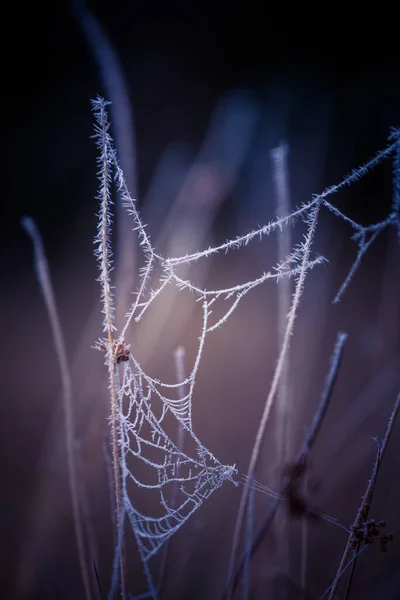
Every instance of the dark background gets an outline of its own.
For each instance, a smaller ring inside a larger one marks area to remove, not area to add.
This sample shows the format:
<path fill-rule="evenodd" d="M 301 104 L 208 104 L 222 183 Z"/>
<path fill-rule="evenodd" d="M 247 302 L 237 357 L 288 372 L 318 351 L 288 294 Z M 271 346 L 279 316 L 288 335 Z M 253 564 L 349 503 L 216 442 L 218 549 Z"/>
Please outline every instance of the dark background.
<path fill-rule="evenodd" d="M 47 548 L 43 531 L 38 535 L 43 554 L 41 565 L 20 584 L 20 561 L 31 540 L 38 509 L 33 507 L 49 437 L 60 437 L 59 379 L 48 324 L 34 276 L 30 244 L 19 224 L 25 214 L 35 217 L 45 241 L 71 358 L 77 351 L 81 334 L 96 301 L 98 291 L 92 241 L 96 231 L 96 167 L 90 99 L 105 93 L 94 61 L 74 15 L 71 3 L 11 4 L 2 8 L 2 149 L 1 234 L 0 243 L 2 360 L 1 377 L 1 568 L 5 598 L 80 598 L 68 510 L 59 508 L 69 493 L 65 483 L 58 483 L 57 500 L 44 494 L 46 511 L 61 511 L 57 530 Z M 238 89 L 257 106 L 261 116 L 260 131 L 266 132 L 270 149 L 284 138 L 292 145 L 293 188 L 305 193 L 320 191 L 385 146 L 391 126 L 400 126 L 400 61 L 397 17 L 383 4 L 375 5 L 373 13 L 332 4 L 309 8 L 302 5 L 255 3 L 90 2 L 119 56 L 134 111 L 137 158 L 137 198 L 141 209 L 163 151 L 172 145 L 194 161 L 218 100 Z M 240 233 L 264 220 L 266 215 L 259 194 L 248 200 L 236 188 L 223 197 L 211 227 L 215 241 Z M 351 197 L 351 216 L 363 222 L 379 220 L 389 211 L 391 189 L 390 164 L 385 164 L 380 172 L 358 187 Z M 362 321 L 357 327 L 359 346 L 374 345 L 367 325 L 376 317 L 378 304 L 365 271 L 357 285 L 363 299 L 373 298 L 368 306 L 350 301 L 336 321 L 350 327 L 362 312 Z M 398 298 L 399 281 L 394 274 L 387 284 L 380 263 L 399 252 L 391 237 L 385 237 L 377 245 L 368 268 L 385 290 L 386 298 Z M 385 322 L 389 347 L 373 350 L 379 368 L 399 357 L 398 321 Z M 235 439 L 224 444 L 227 464 L 237 461 L 238 447 Z M 371 434 L 383 432 L 384 421 L 371 412 Z M 383 399 L 390 408 L 396 386 L 388 385 Z M 97 449 L 101 447 L 96 427 L 87 434 Z M 101 333 L 99 316 L 87 349 Z M 366 482 L 369 465 L 361 455 L 359 465 Z M 399 463 L 393 461 L 387 481 L 397 477 Z M 179 597 L 195 598 L 188 582 Z M 351 520 L 363 485 L 347 512 Z M 400 587 L 390 595 L 372 595 L 368 598 L 397 598 Z M 62 457 L 54 468 L 58 474 L 66 469 Z M 370 583 L 361 578 L 359 597 Z M 365 376 L 368 369 L 361 353 L 361 371 Z M 392 314 L 398 319 L 398 305 L 392 300 Z M 357 387 L 351 370 L 345 381 Z M 325 338 L 327 354 L 335 336 Z M 98 544 L 107 547 L 107 530 Z M 99 523 L 105 521 L 97 502 Z M 376 581 L 384 572 L 378 563 Z M 250 444 L 253 428 L 244 435 Z M 340 260 L 351 250 L 345 245 Z M 254 388 L 262 391 L 264 383 L 257 382 Z M 308 199 L 299 193 L 295 203 Z M 200 589 L 198 597 L 212 597 Z M 251 155 L 245 168 L 251 170 Z M 206 543 L 202 552 L 210 554 Z"/>
<path fill-rule="evenodd" d="M 371 13 L 354 14 L 351 4 L 346 11 L 331 4 L 322 11 L 295 6 L 268 5 L 252 2 L 236 5 L 219 3 L 130 3 L 119 1 L 112 4 L 97 2 L 90 5 L 105 28 L 120 58 L 134 103 L 139 167 L 139 193 L 142 197 L 151 179 L 157 158 L 170 140 L 193 144 L 201 138 L 217 98 L 234 88 L 249 88 L 258 100 L 265 103 L 276 87 L 281 87 L 281 108 L 287 112 L 284 134 L 295 133 L 304 115 L 318 109 L 322 102 L 329 103 L 329 128 L 335 135 L 329 137 L 325 169 L 360 153 L 368 157 L 372 149 L 383 146 L 390 127 L 398 122 L 399 76 L 396 19 L 384 6 Z M 70 186 L 85 173 L 83 160 L 89 163 L 91 117 L 88 113 L 89 99 L 104 93 L 92 58 L 72 11 L 72 3 L 59 2 L 7 7 L 3 12 L 3 26 L 8 32 L 3 38 L 3 128 L 6 156 L 5 179 L 8 201 L 2 204 L 12 218 L 39 210 L 54 227 L 52 211 L 44 213 L 47 205 L 54 202 L 50 189 L 53 180 L 68 163 L 74 156 L 74 169 L 57 192 L 57 206 L 64 223 L 73 220 L 75 206 L 83 201 L 71 194 Z M 22 189 L 22 179 L 29 186 L 38 186 L 35 195 Z M 64 127 L 64 137 L 57 139 L 57 127 Z M 79 145 L 72 126 L 74 120 L 79 131 Z"/>

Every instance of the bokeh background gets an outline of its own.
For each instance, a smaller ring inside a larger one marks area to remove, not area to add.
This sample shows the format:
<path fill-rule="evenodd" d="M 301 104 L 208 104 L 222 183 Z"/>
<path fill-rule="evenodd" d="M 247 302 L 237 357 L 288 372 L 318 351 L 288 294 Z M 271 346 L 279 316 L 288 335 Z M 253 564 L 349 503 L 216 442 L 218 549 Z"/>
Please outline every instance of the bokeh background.
<path fill-rule="evenodd" d="M 353 16 L 339 6 L 312 8 L 261 4 L 106 2 L 93 1 L 89 4 L 61 2 L 10 6 L 3 8 L 2 65 L 2 110 L 1 296 L 0 508 L 1 598 L 36 599 L 83 599 L 73 532 L 67 473 L 59 374 L 48 321 L 33 268 L 31 244 L 20 226 L 21 216 L 32 215 L 40 228 L 48 255 L 73 377 L 77 443 L 88 544 L 106 598 L 111 570 L 113 531 L 108 472 L 107 382 L 101 354 L 90 348 L 101 334 L 101 315 L 93 241 L 96 231 L 96 158 L 90 100 L 100 94 L 113 101 L 112 118 L 122 165 L 149 232 L 159 251 L 174 255 L 215 244 L 271 220 L 277 211 L 270 151 L 282 142 L 287 145 L 291 206 L 299 205 L 384 147 L 391 127 L 400 125 L 400 75 L 395 16 L 383 7 Z M 319 397 L 338 329 L 350 334 L 332 403 L 313 452 L 313 473 L 321 482 L 312 500 L 316 507 L 350 526 L 371 471 L 376 449 L 371 437 L 381 437 L 400 384 L 400 247 L 394 229 L 383 233 L 373 245 L 339 306 L 330 303 L 357 253 L 350 229 L 323 212 L 315 246 L 330 262 L 310 273 L 293 340 L 290 370 L 290 453 L 296 454 Z M 198 378 L 193 407 L 194 426 L 199 438 L 223 462 L 245 472 L 279 349 L 279 290 L 272 282 L 249 294 L 223 328 L 210 335 Z M 220 598 L 224 587 L 235 518 L 242 488 L 228 484 L 216 492 L 170 542 L 162 598 Z M 300 591 L 300 524 L 290 520 L 289 531 L 279 526 L 288 519 L 283 509 L 256 557 L 251 572 L 250 598 L 319 598 L 334 575 L 346 540 L 345 533 L 325 523 L 309 527 L 306 591 Z M 385 556 L 375 545 L 360 556 L 350 598 L 396 600 L 400 595 L 398 424 L 379 477 L 371 516 L 387 520 L 396 537 Z M 194 355 L 201 316 L 193 298 L 171 292 L 157 305 L 158 311 L 131 333 L 136 355 L 151 376 L 175 379 L 173 351 L 183 344 L 188 366 Z M 277 235 L 243 249 L 196 264 L 189 276 L 211 288 L 246 281 L 271 268 L 277 262 Z M 337 196 L 338 207 L 362 224 L 377 222 L 390 212 L 392 188 L 391 164 L 388 160 L 373 173 Z M 114 240 L 119 267 L 118 308 L 120 320 L 142 259 L 136 243 L 121 223 Z M 274 418 L 268 428 L 256 479 L 266 485 L 277 486 L 282 472 L 275 459 L 277 439 Z M 102 71 L 89 43 L 88 31 L 99 33 L 85 11 L 89 7 L 102 31 L 96 48 L 114 52 L 124 78 L 126 101 L 121 100 L 114 67 Z M 146 589 L 134 546 L 130 541 L 129 583 L 133 594 Z M 260 492 L 256 496 L 256 521 L 260 523 L 272 500 Z M 289 230 L 293 244 L 299 240 L 304 230 L 300 222 Z M 160 559 L 151 564 L 157 578 Z"/>

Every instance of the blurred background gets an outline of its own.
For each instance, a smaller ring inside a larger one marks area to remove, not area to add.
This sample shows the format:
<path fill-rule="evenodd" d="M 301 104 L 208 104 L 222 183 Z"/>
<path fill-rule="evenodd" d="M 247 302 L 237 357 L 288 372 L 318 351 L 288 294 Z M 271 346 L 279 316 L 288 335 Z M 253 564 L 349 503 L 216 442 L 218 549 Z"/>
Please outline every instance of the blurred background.
<path fill-rule="evenodd" d="M 24 214 L 33 216 L 42 232 L 65 336 L 73 383 L 76 441 L 88 554 L 96 565 L 104 598 L 109 588 L 113 547 L 112 504 L 110 500 L 107 380 L 102 356 L 91 347 L 102 334 L 97 265 L 93 255 L 97 205 L 96 153 L 90 101 L 99 94 L 112 101 L 110 116 L 122 167 L 155 247 L 164 255 L 176 256 L 219 243 L 268 222 L 279 214 L 271 150 L 285 143 L 289 211 L 334 183 L 386 145 L 391 126 L 400 125 L 400 75 L 396 18 L 383 8 L 354 17 L 334 6 L 322 10 L 249 2 L 242 4 L 207 3 L 85 2 L 75 1 L 4 7 L 2 36 L 3 158 L 0 253 L 2 353 L 0 419 L 0 530 L 2 597 L 16 599 L 73 599 L 84 598 L 76 552 L 67 474 L 60 377 L 48 320 L 34 270 L 31 244 L 19 223 Z M 278 490 L 282 475 L 281 452 L 293 460 L 318 402 L 338 329 L 349 334 L 331 405 L 312 454 L 312 473 L 319 481 L 311 504 L 350 527 L 371 472 L 377 446 L 370 438 L 381 437 L 400 386 L 400 247 L 394 228 L 384 231 L 371 247 L 339 305 L 331 302 L 357 255 L 351 229 L 325 210 L 321 215 L 315 247 L 329 262 L 310 272 L 292 341 L 287 392 L 288 429 L 282 442 L 277 412 L 269 422 L 256 479 Z M 193 401 L 193 420 L 195 433 L 223 464 L 236 464 L 240 474 L 246 472 L 254 439 L 278 355 L 285 295 L 294 289 L 267 282 L 247 295 L 225 325 L 208 336 Z M 283 507 L 252 563 L 249 598 L 319 598 L 335 575 L 347 533 L 325 522 L 308 526 L 306 577 L 302 573 L 302 534 L 300 522 L 288 517 Z M 170 542 L 161 598 L 219 599 L 224 588 L 235 519 L 242 489 L 227 483 L 210 497 Z M 174 350 L 181 344 L 186 350 L 186 368 L 191 369 L 201 325 L 201 309 L 191 295 L 170 289 L 154 311 L 129 333 L 136 356 L 150 376 L 175 382 Z M 379 476 L 370 516 L 386 520 L 395 538 L 384 555 L 375 543 L 360 556 L 349 598 L 394 600 L 400 596 L 398 423 Z M 198 261 L 185 275 L 198 284 L 212 289 L 252 280 L 277 264 L 284 244 L 296 245 L 306 230 L 299 220 L 285 232 L 233 252 Z M 342 211 L 364 225 L 379 221 L 391 212 L 392 164 L 388 159 L 367 176 L 332 199 Z M 115 238 L 117 298 L 117 322 L 121 325 L 143 259 L 127 219 L 117 205 Z M 129 545 L 129 587 L 135 595 L 147 588 L 132 540 Z M 272 501 L 267 495 L 255 493 L 255 521 L 260 524 Z M 150 565 L 157 581 L 161 556 Z"/>

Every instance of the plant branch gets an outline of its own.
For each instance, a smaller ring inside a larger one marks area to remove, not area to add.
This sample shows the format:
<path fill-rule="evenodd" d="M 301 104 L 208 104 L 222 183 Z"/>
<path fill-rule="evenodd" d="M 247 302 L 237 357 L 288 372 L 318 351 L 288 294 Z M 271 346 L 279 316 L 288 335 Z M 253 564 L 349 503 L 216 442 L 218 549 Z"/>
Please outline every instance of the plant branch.
<path fill-rule="evenodd" d="M 97 123 L 95 131 L 98 147 L 100 151 L 99 164 L 99 176 L 100 182 L 99 199 L 101 203 L 99 215 L 98 233 L 96 239 L 98 245 L 97 256 L 100 266 L 100 281 L 102 289 L 102 298 L 104 318 L 103 322 L 104 330 L 107 334 L 107 346 L 106 363 L 108 367 L 109 387 L 111 406 L 111 420 L 112 456 L 116 505 L 116 524 L 119 554 L 121 597 L 125 600 L 126 596 L 126 584 L 124 538 L 121 529 L 124 521 L 121 487 L 121 479 L 120 460 L 118 444 L 118 414 L 116 373 L 117 363 L 115 353 L 116 347 L 113 334 L 114 328 L 113 300 L 110 282 L 111 256 L 110 240 L 111 218 L 109 210 L 111 202 L 109 190 L 111 179 L 110 169 L 113 156 L 113 152 L 108 132 L 109 126 L 106 110 L 106 102 L 99 98 L 93 104 Z"/>
<path fill-rule="evenodd" d="M 378 456 L 374 466 L 372 475 L 369 480 L 364 495 L 352 527 L 357 527 L 360 522 L 366 520 L 378 473 L 380 468 L 398 415 L 400 410 L 400 389 L 390 416 L 383 441 L 378 451 Z M 335 579 L 330 591 L 329 600 L 334 600 L 341 575 L 348 561 L 352 546 L 354 531 L 352 530 L 348 538 L 337 572 Z"/>
<path fill-rule="evenodd" d="M 69 484 L 71 496 L 75 534 L 81 574 L 87 600 L 92 600 L 92 595 L 90 585 L 89 569 L 85 549 L 83 529 L 83 519 L 79 499 L 78 470 L 75 449 L 74 415 L 72 397 L 72 386 L 67 356 L 63 334 L 49 271 L 48 263 L 39 231 L 34 220 L 30 217 L 24 217 L 20 223 L 30 237 L 33 243 L 34 251 L 34 259 L 37 277 L 45 303 L 50 322 L 54 345 L 61 375 L 64 418 Z"/>

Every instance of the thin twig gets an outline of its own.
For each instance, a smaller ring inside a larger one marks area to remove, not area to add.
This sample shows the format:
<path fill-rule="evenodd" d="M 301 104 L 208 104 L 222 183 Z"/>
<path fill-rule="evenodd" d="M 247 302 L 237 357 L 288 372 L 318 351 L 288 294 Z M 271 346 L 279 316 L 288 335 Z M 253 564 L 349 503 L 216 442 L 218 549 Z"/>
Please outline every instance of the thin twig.
<path fill-rule="evenodd" d="M 302 600 L 303 600 L 306 592 L 307 579 L 308 551 L 308 535 L 309 521 L 305 515 L 302 515 L 301 520 L 301 564 L 300 579 L 302 591 Z M 304 473 L 303 482 L 303 491 L 304 497 L 307 497 L 308 491 L 308 482 L 307 473 Z"/>
<path fill-rule="evenodd" d="M 283 368 L 280 384 L 277 392 L 275 440 L 276 438 L 276 458 L 277 474 L 282 466 L 287 463 L 291 454 L 291 442 L 290 401 L 290 355 L 288 355 Z M 290 213 L 290 201 L 288 163 L 289 146 L 283 143 L 270 152 L 272 161 L 277 203 L 277 217 L 281 218 Z M 278 346 L 282 344 L 286 330 L 287 318 L 291 306 L 292 286 L 291 278 L 285 277 L 277 282 L 278 304 Z M 289 570 L 290 558 L 290 524 L 285 514 L 280 523 L 280 533 L 278 540 L 281 561 L 287 571 Z M 286 227 L 279 232 L 278 239 L 278 256 L 281 265 L 291 253 L 292 244 L 290 227 Z"/>
<path fill-rule="evenodd" d="M 393 129 L 390 138 L 391 139 L 395 140 L 395 149 L 393 161 L 393 200 L 392 204 L 393 210 L 396 220 L 397 230 L 399 243 L 400 241 L 400 128 L 396 128 L 398 129 Z"/>
<path fill-rule="evenodd" d="M 132 104 L 129 97 L 128 87 L 118 53 L 96 15 L 85 0 L 70 0 L 70 5 L 79 26 L 95 61 L 98 73 L 105 91 L 105 95 L 111 102 L 110 111 L 115 143 L 120 161 L 128 187 L 135 198 L 137 193 L 136 148 L 134 126 L 134 113 Z M 134 242 L 134 238 L 131 234 L 131 222 L 122 204 L 118 203 L 116 207 L 117 233 L 116 241 L 117 249 L 116 273 L 115 278 L 119 293 L 116 299 L 117 305 L 116 315 L 117 325 L 121 326 L 125 315 L 129 308 L 130 291 L 133 286 L 135 260 L 136 254 Z"/>
<path fill-rule="evenodd" d="M 390 416 L 387 426 L 384 438 L 378 453 L 378 458 L 374 466 L 373 472 L 368 482 L 366 490 L 354 521 L 353 526 L 357 527 L 361 520 L 364 521 L 368 511 L 368 505 L 370 504 L 376 481 L 378 473 L 382 463 L 396 420 L 400 410 L 400 389 Z M 352 531 L 348 538 L 337 572 L 335 579 L 330 591 L 329 600 L 333 600 L 335 596 L 340 579 L 344 568 L 347 563 L 352 548 L 353 536 L 354 532 Z"/>
<path fill-rule="evenodd" d="M 242 593 L 242 600 L 248 600 L 249 597 L 250 585 L 251 557 L 250 551 L 252 542 L 254 521 L 254 498 L 255 488 L 252 481 L 250 491 L 246 522 L 245 553 L 245 560 L 243 570 Z"/>
<path fill-rule="evenodd" d="M 100 264 L 100 280 L 102 288 L 102 296 L 104 319 L 104 330 L 107 334 L 107 355 L 106 362 L 108 367 L 109 387 L 111 406 L 111 420 L 112 454 L 116 507 L 116 524 L 119 558 L 121 597 L 125 600 L 126 594 L 125 553 L 123 530 L 123 511 L 121 487 L 121 477 L 120 460 L 118 444 L 118 415 L 117 392 L 115 347 L 113 333 L 114 329 L 113 302 L 110 281 L 111 255 L 109 235 L 110 236 L 111 219 L 109 209 L 111 202 L 109 194 L 109 188 L 111 176 L 110 171 L 112 153 L 108 131 L 109 127 L 106 111 L 106 104 L 101 98 L 94 103 L 97 121 L 96 136 L 100 152 L 99 165 L 99 174 L 100 184 L 99 199 L 101 203 L 99 214 L 98 235 L 96 240 L 98 244 L 97 256 Z"/>
<path fill-rule="evenodd" d="M 34 220 L 30 217 L 24 217 L 21 221 L 22 226 L 30 237 L 33 243 L 34 251 L 34 258 L 37 277 L 45 303 L 51 326 L 54 345 L 61 375 L 65 431 L 66 441 L 69 484 L 71 496 L 75 534 L 81 574 L 87 600 L 91 600 L 92 596 L 91 592 L 89 570 L 85 549 L 83 529 L 83 520 L 79 498 L 78 468 L 75 452 L 75 431 L 72 395 L 72 386 L 69 367 L 63 334 L 53 289 L 47 260 L 40 233 Z"/>
<path fill-rule="evenodd" d="M 93 561 L 93 567 L 95 575 L 98 591 L 98 596 L 100 599 L 101 600 L 102 596 L 102 590 L 98 572 L 97 569 L 95 561 Z"/>
<path fill-rule="evenodd" d="M 333 588 L 333 586 L 337 583 L 340 578 L 354 562 L 358 557 L 367 547 L 368 546 L 364 546 L 363 548 L 353 555 L 353 557 L 345 564 L 343 566 L 342 570 L 338 572 L 333 583 L 328 587 L 320 598 L 320 600 L 323 600 L 327 595 Z"/>
<path fill-rule="evenodd" d="M 344 600 L 347 600 L 350 590 L 353 579 L 356 566 L 357 562 L 358 553 L 361 547 L 362 539 L 360 539 L 357 543 L 353 550 L 354 559 L 351 565 L 351 568 L 347 584 Z M 378 443 L 376 458 L 373 471 L 371 478 L 373 479 L 373 488 L 371 492 L 369 504 L 366 507 L 365 513 L 362 515 L 365 522 L 368 517 L 369 510 L 372 500 L 373 492 L 375 488 L 376 481 L 378 469 L 380 452 L 380 446 L 378 440 L 374 440 Z M 353 529 L 350 530 L 353 531 Z"/>

